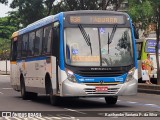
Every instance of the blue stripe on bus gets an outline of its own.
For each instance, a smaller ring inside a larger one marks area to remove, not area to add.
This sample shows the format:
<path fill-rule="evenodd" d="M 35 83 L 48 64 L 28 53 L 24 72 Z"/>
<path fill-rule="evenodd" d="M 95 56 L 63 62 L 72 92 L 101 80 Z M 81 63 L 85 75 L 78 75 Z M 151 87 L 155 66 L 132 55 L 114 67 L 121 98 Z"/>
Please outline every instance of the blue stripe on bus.
<path fill-rule="evenodd" d="M 62 13 L 61 12 L 59 16 L 60 26 L 60 37 L 61 35 L 60 40 L 60 44 L 61 42 L 60 47 L 60 68 L 61 70 L 65 70 L 64 63 L 64 57 L 65 59 L 64 54 L 64 40 L 62 39 L 65 39 L 61 36 L 63 36 L 63 18 L 64 14 Z"/>
<path fill-rule="evenodd" d="M 35 61 L 44 60 L 48 58 L 47 56 L 42 56 L 40 57 L 28 58 L 23 59 L 25 60 L 20 59 L 22 60 L 17 60 L 17 63 L 20 62 L 24 61 L 27 62 Z"/>
<path fill-rule="evenodd" d="M 136 70 L 138 68 L 137 57 L 136 47 L 136 43 L 134 35 L 134 29 L 133 31 L 132 21 L 129 15 L 128 16 L 130 21 L 131 31 L 132 35 L 133 49 L 134 61 Z"/>
<path fill-rule="evenodd" d="M 112 82 L 110 83 L 115 82 L 117 82 L 124 83 L 126 79 L 127 75 L 127 73 L 120 76 L 114 77 L 85 77 L 75 74 L 74 74 L 78 83 L 85 83 L 83 82 L 93 83 L 95 82 L 98 83 L 96 82 L 100 83 L 100 81 L 107 82 Z"/>

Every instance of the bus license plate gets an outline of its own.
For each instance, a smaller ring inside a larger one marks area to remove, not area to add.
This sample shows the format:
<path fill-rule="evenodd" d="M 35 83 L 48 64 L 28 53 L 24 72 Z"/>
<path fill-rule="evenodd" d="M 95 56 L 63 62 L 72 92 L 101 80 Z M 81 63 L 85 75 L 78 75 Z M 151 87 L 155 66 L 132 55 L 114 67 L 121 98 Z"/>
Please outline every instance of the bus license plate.
<path fill-rule="evenodd" d="M 96 92 L 107 92 L 108 91 L 108 87 L 104 86 L 106 87 L 96 87 Z"/>

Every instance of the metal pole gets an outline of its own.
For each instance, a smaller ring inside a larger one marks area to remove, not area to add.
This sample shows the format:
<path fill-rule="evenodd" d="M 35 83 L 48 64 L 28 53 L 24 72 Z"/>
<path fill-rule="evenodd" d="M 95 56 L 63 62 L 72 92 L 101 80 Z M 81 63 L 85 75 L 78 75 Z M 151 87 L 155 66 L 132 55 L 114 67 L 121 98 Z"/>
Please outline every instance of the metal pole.
<path fill-rule="evenodd" d="M 6 75 L 7 73 L 7 56 L 6 58 Z"/>

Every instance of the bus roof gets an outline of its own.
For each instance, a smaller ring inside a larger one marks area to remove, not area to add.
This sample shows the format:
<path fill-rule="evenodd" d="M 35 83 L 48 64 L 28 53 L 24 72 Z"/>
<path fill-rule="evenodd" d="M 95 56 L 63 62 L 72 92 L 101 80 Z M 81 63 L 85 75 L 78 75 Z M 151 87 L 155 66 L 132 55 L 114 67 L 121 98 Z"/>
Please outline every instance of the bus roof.
<path fill-rule="evenodd" d="M 78 10 L 74 11 L 67 11 L 62 13 L 67 14 L 77 14 L 90 13 L 102 13 L 113 14 L 117 14 L 121 15 L 121 14 L 129 16 L 126 12 L 121 12 L 113 11 L 99 10 Z"/>
<path fill-rule="evenodd" d="M 27 27 L 22 29 L 18 31 L 19 34 L 17 35 L 20 35 L 28 32 L 41 27 L 51 23 L 54 21 L 54 16 L 52 15 L 47 17 L 46 17 L 33 23 L 28 25 Z"/>

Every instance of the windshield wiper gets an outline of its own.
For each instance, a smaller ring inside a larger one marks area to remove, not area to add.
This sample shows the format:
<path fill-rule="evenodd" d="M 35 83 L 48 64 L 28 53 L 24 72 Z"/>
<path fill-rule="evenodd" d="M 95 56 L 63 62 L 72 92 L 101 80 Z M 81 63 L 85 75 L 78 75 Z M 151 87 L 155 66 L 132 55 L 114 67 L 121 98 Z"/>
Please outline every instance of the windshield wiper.
<path fill-rule="evenodd" d="M 112 41 L 117 28 L 117 25 L 115 24 L 112 30 L 111 34 L 109 38 L 109 45 Z"/>
<path fill-rule="evenodd" d="M 92 56 L 92 46 L 90 41 L 90 37 L 88 33 L 88 36 L 85 30 L 82 25 L 79 24 L 78 26 L 83 36 L 85 41 L 86 41 L 87 45 L 90 46 L 91 54 Z"/>
<path fill-rule="evenodd" d="M 111 34 L 110 36 L 108 31 L 108 44 L 107 42 L 108 46 L 108 55 L 109 53 L 109 45 L 112 41 L 117 28 L 117 25 L 115 24 L 112 30 Z"/>

